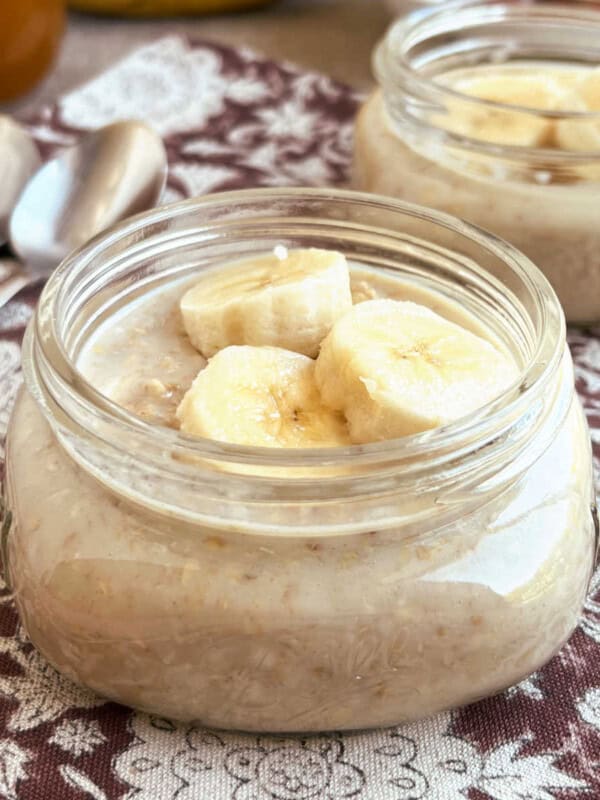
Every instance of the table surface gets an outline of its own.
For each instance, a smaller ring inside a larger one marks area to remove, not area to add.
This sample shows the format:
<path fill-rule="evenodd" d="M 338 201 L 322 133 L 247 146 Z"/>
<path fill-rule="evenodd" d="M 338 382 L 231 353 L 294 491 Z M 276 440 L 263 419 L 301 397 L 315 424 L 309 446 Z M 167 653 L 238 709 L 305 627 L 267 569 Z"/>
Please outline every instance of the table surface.
<path fill-rule="evenodd" d="M 132 49 L 167 32 L 182 32 L 195 38 L 213 40 L 234 46 L 244 44 L 275 59 L 288 59 L 304 67 L 320 71 L 357 88 L 366 88 L 372 83 L 370 62 L 372 49 L 389 22 L 389 16 L 383 4 L 377 0 L 280 0 L 268 8 L 245 13 L 199 17 L 146 20 L 130 20 L 71 13 L 60 56 L 48 78 L 32 93 L 17 103 L 0 107 L 6 111 L 26 112 L 78 85 L 102 71 Z"/>

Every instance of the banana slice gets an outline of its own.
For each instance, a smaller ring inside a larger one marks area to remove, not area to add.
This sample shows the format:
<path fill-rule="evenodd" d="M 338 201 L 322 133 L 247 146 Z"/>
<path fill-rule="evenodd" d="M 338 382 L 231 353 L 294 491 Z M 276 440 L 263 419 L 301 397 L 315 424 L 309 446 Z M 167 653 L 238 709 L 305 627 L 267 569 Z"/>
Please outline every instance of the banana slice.
<path fill-rule="evenodd" d="M 324 402 L 331 407 L 344 413 L 348 421 L 352 442 L 359 443 L 395 438 L 443 425 L 466 415 L 501 394 L 517 377 L 516 365 L 486 341 L 424 307 L 411 302 L 382 299 L 361 303 L 336 323 L 322 345 L 314 374 Z"/>
<path fill-rule="evenodd" d="M 558 146 L 565 150 L 593 152 L 600 151 L 600 118 L 595 120 L 583 120 L 571 119 L 562 121 L 557 124 L 556 138 Z M 584 72 L 572 87 L 581 104 L 579 110 L 591 112 L 600 112 L 600 68 Z M 594 167 L 598 174 L 598 166 Z"/>
<path fill-rule="evenodd" d="M 230 346 L 219 352 L 198 375 L 178 407 L 176 414 L 182 431 L 189 434 L 242 445 L 295 448 L 344 446 L 350 443 L 346 422 L 341 414 L 324 406 L 317 388 L 314 375 L 316 362 L 301 354 L 274 347 Z"/>
<path fill-rule="evenodd" d="M 317 355 L 320 343 L 337 319 L 350 309 L 352 304 L 348 266 L 342 253 L 317 249 L 301 249 L 288 252 L 283 248 L 277 253 L 249 261 L 222 272 L 220 276 L 209 274 L 183 296 L 180 305 L 185 329 L 193 345 L 207 358 L 229 345 L 277 346 L 313 357 Z"/>
<path fill-rule="evenodd" d="M 574 88 L 584 103 L 587 110 L 600 112 L 600 67 L 584 72 Z"/>
<path fill-rule="evenodd" d="M 530 147 L 538 147 L 552 144 L 554 129 L 554 120 L 541 118 L 534 113 L 504 108 L 492 108 L 485 106 L 478 108 L 467 108 L 464 102 L 457 101 L 450 109 L 449 127 L 454 132 L 491 143 Z M 537 111 L 566 109 L 573 105 L 572 94 L 552 78 L 541 75 L 525 75 L 505 74 L 465 78 L 452 84 L 455 90 L 475 98 Z"/>

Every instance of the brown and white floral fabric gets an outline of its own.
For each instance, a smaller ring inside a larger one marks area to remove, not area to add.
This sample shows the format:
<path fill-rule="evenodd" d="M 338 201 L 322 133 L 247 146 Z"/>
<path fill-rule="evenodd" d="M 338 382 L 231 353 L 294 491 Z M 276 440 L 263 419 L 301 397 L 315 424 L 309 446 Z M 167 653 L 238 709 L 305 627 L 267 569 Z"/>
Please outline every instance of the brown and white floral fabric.
<path fill-rule="evenodd" d="M 580 627 L 559 654 L 544 669 L 502 695 L 457 711 L 405 726 L 364 733 L 285 738 L 222 733 L 138 714 L 81 690 L 53 670 L 28 642 L 6 589 L 0 589 L 0 798 L 23 800 L 245 800 L 553 800 L 600 799 L 600 572 L 593 583 Z M 168 37 L 145 47 L 107 73 L 27 120 L 45 154 L 73 141 L 81 131 L 124 117 L 143 117 L 163 134 L 170 158 L 167 200 L 198 193 L 249 186 L 342 183 L 348 175 L 353 117 L 359 98 L 348 88 L 288 65 L 265 61 L 251 52 Z M 0 443 L 5 435 L 9 413 L 20 379 L 20 341 L 39 291 L 31 287 L 0 311 Z M 579 391 L 586 408 L 594 442 L 596 462 L 600 467 L 600 331 L 571 332 Z"/>

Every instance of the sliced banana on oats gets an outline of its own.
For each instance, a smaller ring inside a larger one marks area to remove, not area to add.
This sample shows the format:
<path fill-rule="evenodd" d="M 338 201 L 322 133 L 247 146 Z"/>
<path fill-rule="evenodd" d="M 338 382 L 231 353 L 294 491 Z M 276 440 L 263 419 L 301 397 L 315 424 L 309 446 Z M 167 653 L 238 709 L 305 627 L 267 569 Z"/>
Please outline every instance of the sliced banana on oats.
<path fill-rule="evenodd" d="M 332 447 L 351 444 L 344 416 L 324 406 L 315 382 L 315 362 L 302 354 L 274 347 L 230 346 L 220 351 L 198 375 L 177 409 L 176 416 L 184 433 L 242 445 L 291 448 Z"/>
<path fill-rule="evenodd" d="M 552 144 L 555 124 L 551 118 L 542 118 L 534 113 L 508 108 L 493 108 L 483 105 L 477 108 L 467 107 L 465 102 L 456 101 L 450 108 L 449 126 L 454 132 L 480 140 L 492 143 L 530 147 L 539 147 Z M 452 84 L 452 89 L 475 98 L 537 111 L 556 111 L 571 107 L 574 101 L 571 92 L 551 77 L 540 75 L 509 75 L 505 74 L 465 78 Z"/>
<path fill-rule="evenodd" d="M 474 411 L 501 394 L 517 377 L 516 365 L 487 341 L 449 321 L 427 308 L 411 302 L 382 299 L 361 303 L 336 323 L 322 345 L 315 372 L 316 382 L 327 405 L 345 414 L 354 444 L 395 438 L 447 424 Z"/>
<path fill-rule="evenodd" d="M 185 329 L 193 345 L 206 357 L 210 357 L 229 345 L 277 346 L 313 357 L 318 353 L 320 343 L 337 319 L 352 307 L 348 265 L 342 253 L 317 249 L 299 249 L 288 252 L 282 248 L 271 255 L 264 256 L 223 271 L 219 276 L 209 274 L 183 296 L 180 305 Z"/>

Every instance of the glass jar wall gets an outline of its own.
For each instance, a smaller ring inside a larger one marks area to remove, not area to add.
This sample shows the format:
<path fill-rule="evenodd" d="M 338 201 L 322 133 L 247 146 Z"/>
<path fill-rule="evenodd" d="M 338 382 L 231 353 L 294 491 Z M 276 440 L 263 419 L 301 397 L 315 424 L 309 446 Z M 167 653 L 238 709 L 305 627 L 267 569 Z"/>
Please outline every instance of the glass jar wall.
<path fill-rule="evenodd" d="M 595 552 L 590 448 L 586 424 L 574 390 L 562 312 L 544 277 L 516 250 L 450 217 L 381 198 L 337 191 L 263 190 L 218 195 L 154 211 L 118 227 L 66 261 L 47 284 L 24 344 L 25 385 L 13 412 L 7 446 L 6 506 L 13 518 L 6 540 L 7 572 L 25 628 L 36 646 L 64 674 L 107 697 L 158 714 L 220 727 L 266 731 L 297 731 L 358 728 L 397 723 L 480 698 L 515 683 L 547 661 L 573 631 L 585 597 Z M 205 270 L 276 246 L 338 248 L 351 260 L 467 308 L 509 350 L 521 368 L 518 383 L 479 412 L 446 427 L 388 442 L 343 448 L 292 451 L 243 447 L 185 437 L 173 429 L 150 425 L 117 406 L 88 383 L 78 369 L 79 358 L 99 326 L 136 302 Z"/>
<path fill-rule="evenodd" d="M 579 106 L 574 110 L 552 103 L 552 109 L 537 110 L 507 95 L 501 103 L 461 93 L 447 78 L 468 69 L 471 80 L 495 70 L 526 65 L 545 82 L 553 70 L 595 69 L 600 61 L 600 9 L 587 2 L 482 3 L 469 0 L 445 8 L 422 10 L 394 23 L 375 53 L 374 66 L 379 86 L 361 110 L 356 127 L 354 179 L 355 187 L 431 206 L 463 218 L 506 239 L 528 255 L 550 280 L 571 323 L 600 321 L 600 230 L 597 223 L 597 209 L 600 203 L 600 71 L 592 75 L 598 82 L 598 99 L 584 106 L 565 96 L 564 103 Z M 547 138 L 525 135 L 547 126 L 570 133 L 562 138 L 560 150 Z M 544 92 L 543 86 L 530 93 L 532 106 Z"/>

